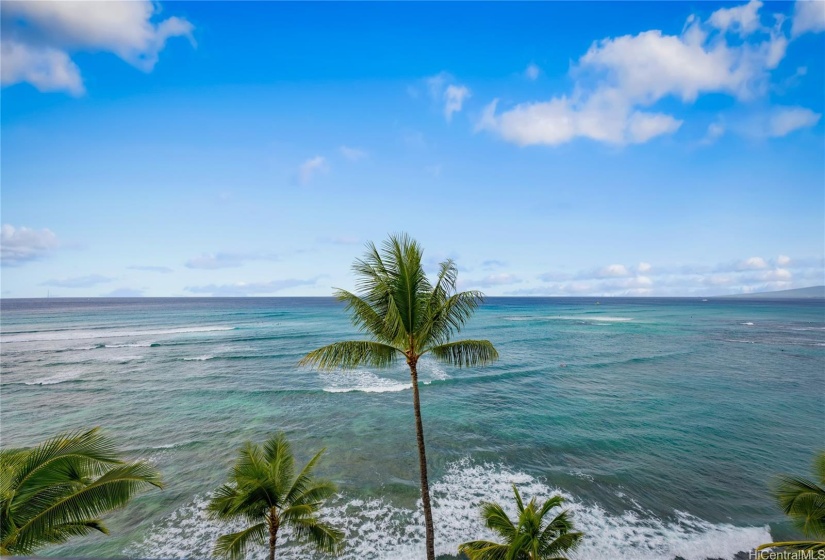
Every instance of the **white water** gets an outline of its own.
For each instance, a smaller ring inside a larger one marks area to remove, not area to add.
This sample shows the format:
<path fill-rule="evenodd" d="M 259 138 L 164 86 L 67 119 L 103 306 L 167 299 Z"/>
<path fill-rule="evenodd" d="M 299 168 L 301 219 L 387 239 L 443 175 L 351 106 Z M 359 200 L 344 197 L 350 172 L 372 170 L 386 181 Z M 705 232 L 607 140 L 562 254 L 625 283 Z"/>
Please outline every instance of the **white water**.
<path fill-rule="evenodd" d="M 481 465 L 465 460 L 448 466 L 445 476 L 431 485 L 437 554 L 456 554 L 458 545 L 469 540 L 495 538 L 482 524 L 479 515 L 479 505 L 486 500 L 502 504 L 511 516 L 516 513 L 511 484 L 516 484 L 525 501 L 535 496 L 541 501 L 557 493 L 564 496 L 577 528 L 587 534 L 581 547 L 569 557 L 578 560 L 671 560 L 677 555 L 689 560 L 704 560 L 708 557 L 729 559 L 739 551 L 745 551 L 771 539 L 766 527 L 737 527 L 725 524 L 713 524 L 681 512 L 674 512 L 672 519 L 660 519 L 642 510 L 630 499 L 626 500 L 628 509 L 622 515 L 611 515 L 596 505 L 584 503 L 542 481 L 499 465 Z M 423 556 L 423 515 L 418 511 L 396 506 L 382 499 L 362 500 L 349 498 L 344 493 L 332 500 L 323 511 L 326 520 L 344 530 L 346 547 L 341 559 L 350 560 L 417 560 Z M 204 512 L 208 496 L 200 496 L 174 512 L 159 524 L 145 532 L 150 536 L 125 548 L 124 554 L 139 557 L 178 558 L 209 557 L 215 539 L 221 534 L 239 530 L 243 525 L 228 525 L 208 520 Z M 288 560 L 314 557 L 311 550 L 294 544 L 289 534 L 285 534 L 277 557 Z M 260 557 L 260 550 L 251 552 L 250 557 Z"/>

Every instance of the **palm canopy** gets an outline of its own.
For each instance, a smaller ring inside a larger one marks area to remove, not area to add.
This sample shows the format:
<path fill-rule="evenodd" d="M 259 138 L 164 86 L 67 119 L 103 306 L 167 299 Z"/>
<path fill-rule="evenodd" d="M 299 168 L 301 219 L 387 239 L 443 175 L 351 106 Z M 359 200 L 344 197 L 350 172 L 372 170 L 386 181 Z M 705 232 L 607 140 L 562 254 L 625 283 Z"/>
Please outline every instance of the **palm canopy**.
<path fill-rule="evenodd" d="M 487 340 L 467 340 L 451 342 L 452 337 L 461 329 L 484 298 L 478 291 L 457 292 L 457 268 L 453 260 L 442 261 L 434 283 L 428 279 L 422 264 L 423 253 L 419 244 L 405 234 L 390 236 L 380 250 L 372 243 L 368 244 L 365 256 L 354 263 L 353 268 L 358 277 L 357 294 L 341 289 L 336 290 L 335 297 L 344 303 L 355 325 L 370 336 L 371 340 L 337 342 L 310 352 L 300 363 L 322 369 L 351 368 L 362 366 L 387 366 L 402 357 L 414 364 L 420 356 L 429 353 L 439 360 L 458 367 L 468 367 L 488 364 L 499 358 L 495 348 Z"/>
<path fill-rule="evenodd" d="M 459 552 L 467 555 L 470 560 L 565 560 L 564 553 L 576 548 L 583 537 L 583 533 L 575 531 L 568 511 L 562 511 L 548 522 L 544 519 L 553 509 L 562 505 L 564 499 L 556 495 L 539 505 L 534 497 L 525 507 L 517 488 L 513 485 L 518 515 L 517 521 L 511 520 L 500 505 L 493 503 L 482 503 L 482 517 L 486 526 L 502 538 L 503 543 L 480 540 L 468 542 L 459 546 Z"/>
<path fill-rule="evenodd" d="M 321 521 L 316 514 L 325 500 L 335 493 L 335 487 L 331 482 L 314 478 L 312 473 L 323 452 L 318 453 L 296 474 L 294 456 L 285 435 L 279 432 L 270 437 L 263 445 L 246 443 L 240 451 L 227 483 L 217 490 L 208 507 L 210 518 L 224 520 L 242 520 L 250 525 L 244 530 L 219 537 L 215 547 L 215 554 L 234 560 L 244 557 L 251 545 L 263 546 L 269 538 L 270 559 L 274 557 L 279 528 L 290 527 L 297 541 L 310 543 L 323 552 L 338 552 L 343 535 L 341 531 Z"/>
<path fill-rule="evenodd" d="M 774 496 L 785 514 L 791 517 L 794 526 L 801 531 L 808 540 L 776 542 L 761 545 L 758 550 L 766 548 L 785 548 L 798 550 L 815 551 L 825 550 L 825 450 L 815 458 L 813 468 L 815 480 L 809 480 L 801 477 L 787 476 L 780 476 L 775 487 Z"/>
<path fill-rule="evenodd" d="M 72 537 L 85 535 L 95 531 L 109 533 L 99 515 L 124 506 L 135 494 L 152 486 L 161 488 L 162 484 L 159 473 L 147 463 L 142 461 L 127 463 L 122 460 L 112 441 L 101 433 L 99 427 L 88 431 L 64 433 L 48 440 L 33 448 L 0 450 L 0 554 L 28 555 L 45 546 L 64 542 Z"/>

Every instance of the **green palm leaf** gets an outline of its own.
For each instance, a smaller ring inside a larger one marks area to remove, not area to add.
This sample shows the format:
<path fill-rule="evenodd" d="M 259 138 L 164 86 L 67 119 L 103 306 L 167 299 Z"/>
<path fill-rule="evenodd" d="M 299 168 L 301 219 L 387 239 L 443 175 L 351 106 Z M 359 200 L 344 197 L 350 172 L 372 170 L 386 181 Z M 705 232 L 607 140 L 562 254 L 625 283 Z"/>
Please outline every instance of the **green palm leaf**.
<path fill-rule="evenodd" d="M 398 359 L 400 351 L 393 347 L 382 343 L 367 341 L 345 341 L 331 344 L 309 353 L 299 362 L 300 365 L 311 366 L 323 370 L 332 370 L 337 368 L 350 369 L 364 366 L 383 367 L 390 365 Z"/>
<path fill-rule="evenodd" d="M 809 551 L 825 550 L 825 489 L 813 481 L 799 477 L 782 475 L 778 477 L 774 489 L 774 496 L 778 504 L 784 513 L 790 517 L 793 523 L 809 540 L 789 541 L 769 543 L 760 546 L 759 550 L 766 548 L 784 548 Z M 818 454 L 814 461 L 813 467 L 814 475 L 821 485 L 825 486 L 825 451 Z"/>
<path fill-rule="evenodd" d="M 117 453 L 114 443 L 96 429 L 65 433 L 52 438 L 33 448 L 0 451 L 0 466 L 2 470 L 0 481 L 0 548 L 6 554 L 31 554 L 44 546 L 64 542 L 70 538 L 87 534 L 93 531 L 108 533 L 99 516 L 124 506 L 135 495 L 153 486 L 162 488 L 160 474 L 146 462 L 125 463 Z"/>
<path fill-rule="evenodd" d="M 313 478 L 312 472 L 323 452 L 318 453 L 295 475 L 295 460 L 290 444 L 283 433 L 276 433 L 260 445 L 246 443 L 240 450 L 228 482 L 217 489 L 207 507 L 210 518 L 225 520 L 242 519 L 251 525 L 240 532 L 220 536 L 216 544 L 213 554 L 232 560 L 241 559 L 252 542 L 265 544 L 268 536 L 270 543 L 270 559 L 274 556 L 279 530 L 283 527 L 290 527 L 295 540 L 312 544 L 322 551 L 336 551 L 343 536 L 340 531 L 320 521 L 318 513 L 326 499 L 335 493 L 335 486 L 330 482 Z"/>
<path fill-rule="evenodd" d="M 583 533 L 575 531 L 568 511 L 563 511 L 548 522 L 543 518 L 564 502 L 560 496 L 553 497 L 539 505 L 534 497 L 525 507 L 520 494 L 514 484 L 513 486 L 516 508 L 519 514 L 517 522 L 513 522 L 506 514 L 500 505 L 492 503 L 484 503 L 481 507 L 481 513 L 484 524 L 502 538 L 502 543 L 479 540 L 465 543 L 459 546 L 459 552 L 467 555 L 470 560 L 565 560 L 563 554 L 576 548 L 583 538 Z"/>
<path fill-rule="evenodd" d="M 429 350 L 433 356 L 442 361 L 451 365 L 459 367 L 471 367 L 488 365 L 498 359 L 498 353 L 490 342 L 485 340 L 463 340 L 444 344 L 434 347 Z"/>

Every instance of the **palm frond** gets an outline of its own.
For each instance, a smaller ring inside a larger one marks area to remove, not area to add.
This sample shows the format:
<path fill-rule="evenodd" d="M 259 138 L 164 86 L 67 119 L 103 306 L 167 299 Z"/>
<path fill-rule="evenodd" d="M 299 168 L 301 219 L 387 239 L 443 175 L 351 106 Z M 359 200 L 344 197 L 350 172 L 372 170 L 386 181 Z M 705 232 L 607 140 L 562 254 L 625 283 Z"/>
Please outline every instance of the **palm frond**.
<path fill-rule="evenodd" d="M 376 367 L 382 367 L 390 365 L 396 361 L 401 354 L 400 350 L 386 344 L 369 341 L 346 341 L 331 344 L 308 353 L 299 363 L 299 365 L 314 367 L 323 370 L 331 370 L 339 368 L 351 369 L 363 366 Z"/>
<path fill-rule="evenodd" d="M 498 353 L 492 344 L 486 340 L 464 340 L 444 344 L 430 348 L 427 351 L 431 352 L 437 359 L 441 361 L 457 367 L 470 367 L 487 365 L 498 359 Z"/>
<path fill-rule="evenodd" d="M 779 548 L 791 550 L 806 551 L 814 551 L 825 550 L 825 541 L 803 540 L 797 541 L 790 541 L 774 542 L 761 545 L 756 548 L 757 551 L 769 548 Z"/>
<path fill-rule="evenodd" d="M 507 560 L 509 551 L 509 547 L 505 545 L 483 540 L 477 540 L 464 543 L 459 545 L 458 550 L 460 554 L 464 554 L 471 560 Z"/>
<path fill-rule="evenodd" d="M 312 543 L 315 547 L 324 552 L 335 554 L 339 552 L 343 541 L 344 533 L 340 530 L 316 518 L 302 517 L 294 520 L 291 525 L 298 539 L 302 541 Z"/>
<path fill-rule="evenodd" d="M 509 541 L 513 539 L 517 531 L 516 527 L 504 511 L 500 505 L 493 503 L 483 503 L 481 506 L 481 515 L 484 522 L 485 526 L 497 533 L 504 539 Z"/>
<path fill-rule="evenodd" d="M 285 499 L 286 503 L 294 503 L 303 495 L 312 483 L 312 472 L 315 466 L 326 449 L 322 449 L 311 458 L 291 484 L 286 494 Z"/>
<path fill-rule="evenodd" d="M 226 558 L 230 560 L 240 560 L 244 558 L 251 545 L 264 545 L 267 533 L 267 528 L 265 523 L 258 523 L 240 531 L 220 536 L 217 541 L 213 552 L 215 556 Z"/>
<path fill-rule="evenodd" d="M 348 291 L 339 289 L 333 295 L 339 301 L 345 303 L 345 311 L 349 312 L 351 320 L 356 327 L 372 335 L 378 342 L 391 343 L 398 337 L 398 323 L 386 320 L 386 310 L 381 314 L 364 299 Z"/>

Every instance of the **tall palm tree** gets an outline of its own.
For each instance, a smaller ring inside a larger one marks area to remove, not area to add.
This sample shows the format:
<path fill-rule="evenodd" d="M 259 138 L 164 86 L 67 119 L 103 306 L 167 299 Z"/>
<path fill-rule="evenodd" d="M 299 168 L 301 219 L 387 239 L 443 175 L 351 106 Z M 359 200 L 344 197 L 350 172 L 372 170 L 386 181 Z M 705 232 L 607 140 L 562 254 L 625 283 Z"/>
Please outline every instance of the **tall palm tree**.
<path fill-rule="evenodd" d="M 518 519 L 514 522 L 509 518 L 500 505 L 493 503 L 482 503 L 482 517 L 486 526 L 501 536 L 504 544 L 481 540 L 468 542 L 459 546 L 459 552 L 467 555 L 470 560 L 567 560 L 562 554 L 577 547 L 584 535 L 580 532 L 575 531 L 568 511 L 562 511 L 548 523 L 543 519 L 552 509 L 561 505 L 564 501 L 561 496 L 554 496 L 539 506 L 534 497 L 525 507 L 517 488 L 513 486 L 518 512 Z"/>
<path fill-rule="evenodd" d="M 785 548 L 793 550 L 818 551 L 825 550 L 825 450 L 814 459 L 813 469 L 815 481 L 808 480 L 804 478 L 784 475 L 779 477 L 774 493 L 775 498 L 785 514 L 791 517 L 793 523 L 809 540 L 804 540 L 777 542 L 768 543 L 760 546 L 757 550 L 768 548 Z"/>
<path fill-rule="evenodd" d="M 486 365 L 497 359 L 499 354 L 488 340 L 451 341 L 482 301 L 483 295 L 476 291 L 456 292 L 457 269 L 452 259 L 441 262 L 435 284 L 429 281 L 422 267 L 422 248 L 406 234 L 391 235 L 379 251 L 373 243 L 368 243 L 365 257 L 354 262 L 353 269 L 358 277 L 356 294 L 343 290 L 336 290 L 335 297 L 345 303 L 353 323 L 371 339 L 337 342 L 310 352 L 300 363 L 326 370 L 364 366 L 383 367 L 404 359 L 410 370 L 418 450 L 421 487 L 425 524 L 427 559 L 434 560 L 434 534 L 427 471 L 424 434 L 420 406 L 417 365 L 422 356 L 429 353 L 438 360 L 458 367 Z"/>
<path fill-rule="evenodd" d="M 142 461 L 128 463 L 122 460 L 111 440 L 102 435 L 98 427 L 88 431 L 63 433 L 44 442 L 33 448 L 0 450 L 0 555 L 30 555 L 44 546 L 62 543 L 73 537 L 85 535 L 97 530 L 108 535 L 108 530 L 99 516 L 105 513 L 123 506 L 137 493 L 152 486 L 161 488 L 162 484 L 159 473 L 147 463 Z"/>
<path fill-rule="evenodd" d="M 214 550 L 215 555 L 235 560 L 243 558 L 250 545 L 265 545 L 268 537 L 269 560 L 274 560 L 280 528 L 290 528 L 297 541 L 310 543 L 323 552 L 337 552 L 343 538 L 343 532 L 319 520 L 317 513 L 324 501 L 335 492 L 335 486 L 330 481 L 314 479 L 311 473 L 324 451 L 317 453 L 296 476 L 294 456 L 284 434 L 279 432 L 270 437 L 262 446 L 247 442 L 242 448 L 230 476 L 230 482 L 219 487 L 207 508 L 211 518 L 222 520 L 243 520 L 251 525 L 239 532 L 219 536 Z"/>

